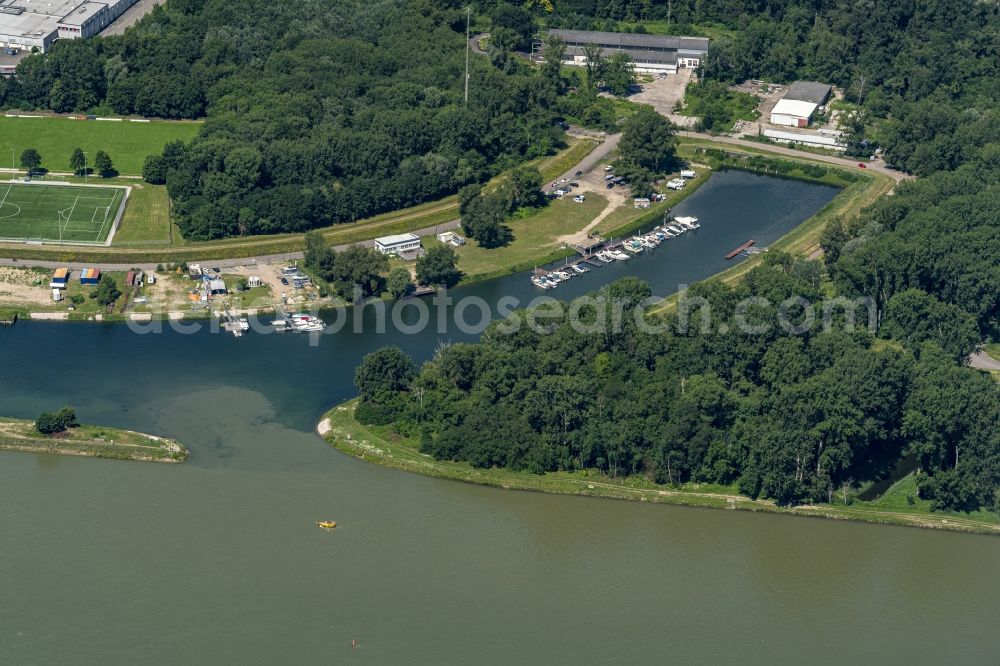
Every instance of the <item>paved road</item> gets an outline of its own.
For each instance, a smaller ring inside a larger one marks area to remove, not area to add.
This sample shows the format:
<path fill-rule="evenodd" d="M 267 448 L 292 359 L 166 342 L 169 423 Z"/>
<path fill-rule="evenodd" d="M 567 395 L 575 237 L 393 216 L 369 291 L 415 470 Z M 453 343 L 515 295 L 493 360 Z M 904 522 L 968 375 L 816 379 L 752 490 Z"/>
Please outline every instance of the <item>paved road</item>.
<path fill-rule="evenodd" d="M 858 169 L 859 160 L 827 155 L 810 153 L 772 144 L 764 144 L 759 142 L 723 136 L 715 136 L 704 133 L 682 131 L 677 134 L 684 137 L 710 140 L 714 142 L 749 148 L 763 149 L 767 151 L 792 157 L 803 158 Z M 913 179 L 914 176 L 895 170 L 889 169 L 881 162 L 866 163 L 866 169 L 888 176 L 898 182 Z"/>
<path fill-rule="evenodd" d="M 997 360 L 986 354 L 986 352 L 982 350 L 978 350 L 969 356 L 969 365 L 974 368 L 983 370 L 1000 371 L 1000 361 Z"/>
<path fill-rule="evenodd" d="M 128 9 L 115 21 L 101 32 L 101 36 L 120 35 L 128 28 L 132 26 L 152 10 L 157 4 L 164 4 L 164 0 L 139 0 L 137 3 Z"/>
<path fill-rule="evenodd" d="M 112 263 L 63 262 L 36 260 L 20 260 L 0 258 L 0 266 L 56 268 L 62 267 L 76 269 L 91 267 L 106 271 L 126 271 L 135 268 L 147 271 L 156 271 L 157 263 L 126 264 Z M 227 268 L 260 264 L 283 263 L 304 258 L 303 252 L 294 252 L 290 253 L 273 254 L 242 258 L 211 260 L 199 260 L 200 264 L 210 267 Z M 413 232 L 419 236 L 425 236 L 460 227 L 460 220 L 453 220 L 438 225 L 417 230 Z M 334 251 L 343 251 L 352 245 L 359 245 L 369 247 L 374 246 L 374 239 L 355 243 L 333 246 Z"/>

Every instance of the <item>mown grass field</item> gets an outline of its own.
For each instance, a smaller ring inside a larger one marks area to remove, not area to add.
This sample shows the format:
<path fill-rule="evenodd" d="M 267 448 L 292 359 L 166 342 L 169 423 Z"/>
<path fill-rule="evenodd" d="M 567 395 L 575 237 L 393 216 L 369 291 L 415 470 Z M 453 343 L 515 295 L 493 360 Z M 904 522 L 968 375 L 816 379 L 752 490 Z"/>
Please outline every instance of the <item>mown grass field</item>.
<path fill-rule="evenodd" d="M 125 190 L 121 188 L 36 185 L 13 182 L 0 182 L 0 238 L 17 239 L 41 239 L 49 241 L 101 242 L 106 239 L 111 229 Z"/>
<path fill-rule="evenodd" d="M 0 145 L 8 151 L 0 154 L 1 159 L 5 154 L 9 162 L 0 161 L 0 165 L 9 167 L 10 149 L 15 151 L 16 168 L 20 168 L 19 155 L 27 148 L 35 148 L 42 156 L 42 167 L 55 172 L 69 171 L 70 156 L 77 146 L 87 153 L 91 161 L 98 150 L 104 150 L 111 158 L 115 167 L 121 174 L 140 175 L 145 157 L 160 153 L 166 143 L 176 140 L 188 142 L 196 135 L 201 126 L 198 122 L 153 121 L 149 122 L 76 120 L 61 116 L 46 117 L 2 116 L 0 120 Z"/>
<path fill-rule="evenodd" d="M 112 245 L 131 245 L 145 243 L 159 243 L 168 244 L 179 239 L 179 234 L 175 239 L 171 232 L 171 222 L 169 216 L 169 199 L 165 186 L 136 183 L 133 187 L 120 227 L 113 240 Z"/>
<path fill-rule="evenodd" d="M 508 224 L 514 235 L 514 241 L 503 248 L 485 249 L 472 242 L 456 250 L 459 257 L 458 267 L 471 279 L 486 275 L 493 275 L 512 271 L 511 267 L 530 268 L 532 263 L 544 264 L 552 254 L 560 249 L 561 245 L 556 238 L 579 231 L 598 215 L 607 205 L 607 199 L 589 192 L 584 203 L 574 203 L 570 196 L 553 201 L 538 213 L 529 217 L 512 220 Z M 427 242 L 438 243 L 435 238 Z"/>

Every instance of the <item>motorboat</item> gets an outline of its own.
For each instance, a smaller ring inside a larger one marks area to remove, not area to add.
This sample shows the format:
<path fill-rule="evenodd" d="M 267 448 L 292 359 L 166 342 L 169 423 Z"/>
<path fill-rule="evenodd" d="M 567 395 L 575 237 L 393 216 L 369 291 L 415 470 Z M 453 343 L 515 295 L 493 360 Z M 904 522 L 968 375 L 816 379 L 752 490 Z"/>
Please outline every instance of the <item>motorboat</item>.
<path fill-rule="evenodd" d="M 531 282 L 536 286 L 543 289 L 550 289 L 555 286 L 544 278 L 539 276 L 531 276 Z"/>
<path fill-rule="evenodd" d="M 581 274 L 589 272 L 589 268 L 580 264 L 573 264 L 571 267 L 576 273 Z"/>
<path fill-rule="evenodd" d="M 612 250 L 611 255 L 617 260 L 622 261 L 626 261 L 631 258 L 628 254 L 620 250 Z"/>
<path fill-rule="evenodd" d="M 334 521 L 325 520 L 323 521 L 316 521 L 316 525 L 321 528 L 326 529 L 332 529 L 336 527 L 337 523 Z"/>

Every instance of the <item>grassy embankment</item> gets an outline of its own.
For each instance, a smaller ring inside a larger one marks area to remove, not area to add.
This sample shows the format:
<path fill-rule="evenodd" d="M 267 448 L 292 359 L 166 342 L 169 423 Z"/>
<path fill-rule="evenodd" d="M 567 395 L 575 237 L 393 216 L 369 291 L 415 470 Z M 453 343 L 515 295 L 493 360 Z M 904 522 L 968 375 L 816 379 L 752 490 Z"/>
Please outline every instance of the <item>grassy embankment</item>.
<path fill-rule="evenodd" d="M 13 244 L 0 245 L 5 256 L 26 260 L 68 261 L 100 263 L 177 263 L 183 261 L 205 261 L 213 259 L 239 258 L 301 251 L 303 247 L 303 234 L 285 234 L 201 242 L 183 242 L 176 230 L 172 229 L 170 246 L 163 243 L 170 225 L 165 192 L 152 187 L 146 204 L 157 217 L 155 221 L 143 218 L 141 213 L 131 213 L 128 206 L 115 243 L 109 248 L 59 248 Z M 428 228 L 458 218 L 457 196 L 452 195 L 435 201 L 353 222 L 319 229 L 329 243 L 335 245 L 354 243 L 380 236 Z M 593 150 L 598 142 L 588 139 L 571 139 L 567 148 L 552 156 L 537 159 L 529 162 L 539 168 L 544 180 L 550 180 L 566 172 Z M 502 173 L 493 182 L 505 177 Z"/>
<path fill-rule="evenodd" d="M 149 122 L 77 120 L 64 116 L 1 116 L 0 121 L 0 145 L 8 149 L 13 148 L 17 159 L 26 148 L 35 148 L 42 157 L 42 167 L 54 172 L 70 172 L 69 161 L 74 149 L 78 147 L 88 154 L 91 164 L 97 151 L 104 150 L 111 158 L 115 168 L 123 175 L 141 175 L 143 163 L 149 155 L 161 153 L 165 144 L 177 140 L 189 142 L 198 132 L 202 124 L 191 121 L 153 121 Z"/>
<path fill-rule="evenodd" d="M 26 452 L 45 453 L 155 462 L 176 463 L 184 462 L 189 455 L 188 450 L 176 441 L 131 431 L 99 426 L 83 425 L 55 435 L 43 435 L 36 430 L 32 421 L 4 418 L 0 418 L 0 449 Z"/>
<path fill-rule="evenodd" d="M 513 243 L 502 248 L 486 250 L 471 243 L 456 250 L 459 257 L 459 269 L 464 272 L 463 284 L 490 279 L 529 269 L 576 255 L 576 251 L 557 240 L 561 237 L 581 231 L 603 211 L 607 204 L 607 199 L 599 193 L 587 193 L 585 203 L 576 204 L 568 197 L 553 201 L 538 213 L 527 217 L 514 219 L 508 222 L 514 236 Z M 649 228 L 661 222 L 663 213 L 692 194 L 709 179 L 711 172 L 703 169 L 682 191 L 667 190 L 667 200 L 652 205 L 649 209 L 635 209 L 631 197 L 627 197 L 625 205 L 617 207 L 590 232 L 608 239 L 622 236 L 644 227 Z M 428 239 L 427 243 L 437 243 L 436 239 Z"/>
<path fill-rule="evenodd" d="M 734 487 L 693 484 L 677 487 L 654 484 L 642 477 L 611 478 L 596 470 L 548 473 L 539 475 L 502 469 L 476 469 L 465 463 L 439 461 L 419 452 L 417 439 L 400 436 L 387 427 L 365 426 L 352 418 L 356 399 L 337 406 L 323 416 L 330 428 L 323 437 L 340 451 L 365 461 L 424 475 L 495 487 L 700 507 L 747 510 L 878 523 L 1000 535 L 1000 515 L 984 512 L 969 514 L 931 512 L 928 501 L 915 499 L 915 482 L 911 476 L 900 481 L 876 501 L 782 507 L 769 500 L 753 500 L 739 493 Z"/>

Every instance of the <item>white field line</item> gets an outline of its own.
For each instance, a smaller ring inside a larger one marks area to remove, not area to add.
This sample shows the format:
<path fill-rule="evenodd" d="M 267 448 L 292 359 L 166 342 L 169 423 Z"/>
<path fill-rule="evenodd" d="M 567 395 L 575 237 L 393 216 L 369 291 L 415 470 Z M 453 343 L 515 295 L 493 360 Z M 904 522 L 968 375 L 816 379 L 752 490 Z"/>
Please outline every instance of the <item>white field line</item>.
<path fill-rule="evenodd" d="M 12 189 L 13 188 L 13 184 L 9 184 L 11 185 L 8 185 L 7 191 L 5 192 L 2 200 L 0 200 L 0 209 L 2 209 L 7 197 Z"/>
<path fill-rule="evenodd" d="M 117 196 L 117 193 L 110 201 L 105 209 L 104 219 L 95 239 L 98 243 L 100 241 L 105 227 L 107 223 L 111 208 Z M 99 208 L 95 206 L 95 215 L 96 215 Z"/>
<path fill-rule="evenodd" d="M 66 217 L 66 222 L 63 224 L 62 231 L 63 236 L 68 230 L 68 226 L 71 220 L 77 204 L 81 196 L 77 196 L 73 203 L 72 207 L 69 209 L 69 213 Z"/>

